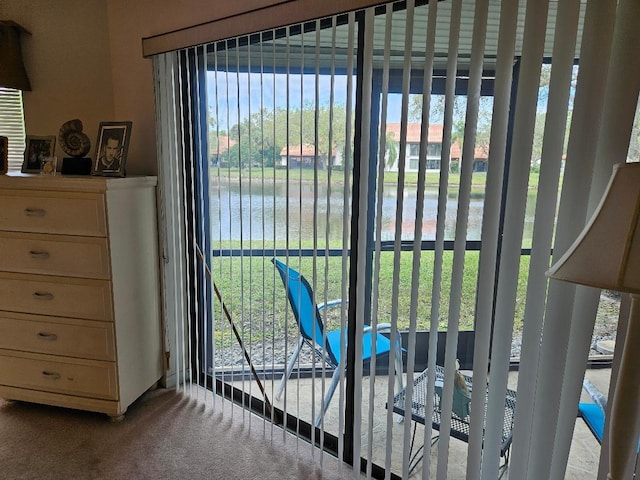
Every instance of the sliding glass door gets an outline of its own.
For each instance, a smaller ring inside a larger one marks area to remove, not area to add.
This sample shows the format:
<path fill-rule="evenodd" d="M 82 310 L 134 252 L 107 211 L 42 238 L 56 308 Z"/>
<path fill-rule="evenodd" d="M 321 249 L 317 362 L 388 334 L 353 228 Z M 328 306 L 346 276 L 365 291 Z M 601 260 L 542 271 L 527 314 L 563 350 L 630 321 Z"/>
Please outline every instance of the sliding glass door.
<path fill-rule="evenodd" d="M 534 399 L 540 358 L 543 318 L 556 318 L 564 308 L 547 302 L 548 281 L 543 275 L 552 259 L 558 210 L 573 208 L 584 190 L 571 181 L 581 175 L 568 161 L 567 133 L 577 82 L 575 67 L 586 6 L 581 2 L 504 2 L 453 0 L 437 2 L 397 2 L 185 49 L 169 68 L 180 108 L 172 114 L 181 119 L 180 155 L 186 158 L 176 189 L 186 196 L 185 289 L 191 294 L 184 308 L 191 321 L 175 344 L 198 382 L 262 417 L 247 416 L 273 434 L 277 425 L 377 477 L 402 476 L 421 469 L 423 478 L 494 478 L 507 467 L 514 428 L 526 444 L 536 427 L 532 420 L 545 410 Z M 518 380 L 508 372 L 521 355 L 520 338 L 525 365 Z M 511 468 L 518 474 L 528 461 L 522 451 Z M 572 179 L 565 183 L 565 172 L 574 171 Z"/>
<path fill-rule="evenodd" d="M 452 52 L 460 60 L 447 70 L 450 8 L 396 4 L 384 8 L 345 15 L 212 44 L 206 48 L 206 80 L 209 154 L 206 194 L 209 205 L 208 226 L 213 277 L 225 303 L 209 316 L 200 364 L 220 391 L 235 392 L 234 398 L 247 406 L 254 404 L 266 416 L 352 462 L 366 456 L 371 473 L 386 471 L 401 475 L 403 458 L 412 448 L 404 433 L 412 422 L 398 423 L 403 418 L 393 411 L 394 396 L 428 366 L 430 351 L 434 362 L 444 367 L 448 330 L 454 339 L 455 355 L 464 369 L 472 370 L 477 276 L 488 163 L 488 141 L 494 79 L 489 67 L 478 85 L 480 94 L 478 128 L 464 128 L 470 80 L 470 52 Z M 295 274 L 303 275 L 312 304 L 321 306 L 339 298 L 344 301 L 311 313 L 323 328 L 305 332 L 297 293 L 286 289 Z M 430 58 L 429 33 L 437 26 L 445 58 Z M 472 158 L 463 159 L 463 141 L 477 142 Z M 454 273 L 454 256 L 464 257 L 464 277 Z M 380 335 L 354 334 L 367 326 Z M 411 35 L 409 51 L 402 47 Z M 462 180 L 471 182 L 466 192 Z"/>

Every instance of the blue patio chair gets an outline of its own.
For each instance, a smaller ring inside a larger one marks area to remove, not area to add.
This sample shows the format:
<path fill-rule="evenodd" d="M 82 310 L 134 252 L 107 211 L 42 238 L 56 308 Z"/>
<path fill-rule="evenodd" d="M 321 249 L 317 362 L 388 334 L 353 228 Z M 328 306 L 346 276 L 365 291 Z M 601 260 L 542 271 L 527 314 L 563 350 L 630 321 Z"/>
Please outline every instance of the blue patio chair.
<path fill-rule="evenodd" d="M 593 402 L 583 402 L 579 403 L 579 408 L 578 415 L 583 418 L 587 426 L 591 431 L 597 441 L 601 444 L 603 439 L 605 422 L 605 415 L 607 400 L 603 393 L 598 390 L 588 379 L 583 379 L 583 388 L 590 396 Z M 638 445 L 638 451 L 640 454 L 640 439 Z"/>
<path fill-rule="evenodd" d="M 319 426 L 332 398 L 340 377 L 340 371 L 346 366 L 346 358 L 341 358 L 340 339 L 344 335 L 346 343 L 346 332 L 339 329 L 323 333 L 324 329 L 321 313 L 322 309 L 341 305 L 343 300 L 338 300 L 319 305 L 314 305 L 312 289 L 307 280 L 298 272 L 273 257 L 272 261 L 279 273 L 286 289 L 288 299 L 299 327 L 301 336 L 295 349 L 289 360 L 276 394 L 276 399 L 280 399 L 288 379 L 291 374 L 302 347 L 306 344 L 312 348 L 322 357 L 324 361 L 334 369 L 331 381 L 325 396 L 321 410 L 316 417 L 314 425 Z M 391 344 L 389 339 L 379 332 L 391 332 L 391 325 L 387 323 L 378 324 L 375 332 L 371 326 L 365 326 L 363 334 L 362 361 L 371 361 L 372 339 L 375 333 L 376 342 L 376 357 L 389 354 Z M 394 366 L 395 370 L 396 388 L 398 392 L 403 389 L 402 374 L 403 370 L 402 351 L 400 344 L 400 336 L 396 335 L 397 345 Z"/>
<path fill-rule="evenodd" d="M 606 398 L 588 379 L 584 379 L 583 384 L 583 388 L 590 396 L 593 402 L 583 402 L 579 403 L 579 416 L 582 417 L 588 427 L 599 443 L 602 443 L 605 419 Z"/>

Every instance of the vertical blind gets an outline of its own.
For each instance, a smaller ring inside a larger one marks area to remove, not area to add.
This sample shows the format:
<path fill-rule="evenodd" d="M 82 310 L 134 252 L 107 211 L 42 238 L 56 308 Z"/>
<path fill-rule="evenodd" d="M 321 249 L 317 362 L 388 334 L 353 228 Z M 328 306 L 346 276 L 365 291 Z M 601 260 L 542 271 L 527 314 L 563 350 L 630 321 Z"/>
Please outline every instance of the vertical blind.
<path fill-rule="evenodd" d="M 408 0 L 218 41 L 153 57 L 158 131 L 167 344 L 176 388 L 214 403 L 232 401 L 250 428 L 257 421 L 267 437 L 277 435 L 311 450 L 321 464 L 326 450 L 374 477 L 408 477 L 416 467 L 423 478 L 498 478 L 507 459 L 501 456 L 507 387 L 517 390 L 512 452 L 506 472 L 510 479 L 564 477 L 597 306 L 598 293 L 547 281 L 545 271 L 577 235 L 601 192 L 609 164 L 626 158 L 597 156 L 606 114 L 604 93 L 612 82 L 638 100 L 635 82 L 606 75 L 610 57 L 622 63 L 614 33 L 624 2 L 499 2 L 460 0 L 424 3 Z M 473 356 L 467 369 L 473 380 L 466 447 L 451 435 L 459 342 L 466 328 L 473 331 Z M 426 387 L 424 412 L 440 411 L 439 439 L 432 448 L 433 429 L 420 427 L 409 418 L 417 385 Z M 509 383 L 515 321 L 523 325 L 518 384 Z M 530 184 L 536 136 L 541 137 L 538 184 Z M 300 272 L 306 278 L 302 291 L 285 290 Z M 306 293 L 318 308 L 296 312 Z M 541 65 L 548 61 L 550 74 L 541 94 Z M 324 325 L 303 333 L 302 317 Z M 615 124 L 630 131 L 634 116 L 626 115 Z M 535 131 L 540 109 L 547 110 L 542 133 Z M 396 353 L 402 357 L 402 370 L 396 370 Z M 530 244 L 530 258 L 521 255 Z"/>

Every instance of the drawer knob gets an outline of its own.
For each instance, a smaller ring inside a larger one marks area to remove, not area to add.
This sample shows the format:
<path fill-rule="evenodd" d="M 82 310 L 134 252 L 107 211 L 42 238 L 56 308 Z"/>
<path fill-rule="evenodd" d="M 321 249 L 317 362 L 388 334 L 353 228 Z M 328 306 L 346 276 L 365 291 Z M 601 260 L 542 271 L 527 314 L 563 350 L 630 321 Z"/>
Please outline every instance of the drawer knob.
<path fill-rule="evenodd" d="M 33 298 L 40 300 L 52 300 L 54 299 L 54 295 L 52 293 L 44 292 L 34 292 L 33 294 Z"/>
<path fill-rule="evenodd" d="M 52 341 L 57 340 L 57 334 L 45 332 L 40 332 L 36 335 L 38 335 L 38 337 L 44 340 Z"/>
<path fill-rule="evenodd" d="M 46 212 L 44 209 L 38 208 L 25 208 L 24 212 L 26 216 L 37 217 L 41 217 L 45 216 Z"/>
<path fill-rule="evenodd" d="M 39 251 L 31 250 L 29 253 L 30 257 L 36 259 L 48 259 L 49 257 L 49 252 L 45 251 Z"/>
<path fill-rule="evenodd" d="M 46 371 L 42 371 L 42 374 L 44 377 L 52 379 L 57 380 L 61 378 L 61 376 L 59 373 L 55 372 Z"/>

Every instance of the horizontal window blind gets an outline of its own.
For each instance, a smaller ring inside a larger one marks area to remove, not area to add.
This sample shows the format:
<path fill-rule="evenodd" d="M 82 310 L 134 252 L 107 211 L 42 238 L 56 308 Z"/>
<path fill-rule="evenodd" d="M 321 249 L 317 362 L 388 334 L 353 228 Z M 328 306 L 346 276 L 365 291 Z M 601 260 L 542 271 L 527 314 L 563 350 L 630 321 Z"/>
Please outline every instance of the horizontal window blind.
<path fill-rule="evenodd" d="M 16 89 L 0 88 L 0 136 L 4 136 L 8 137 L 8 154 L 9 162 L 8 166 L 10 171 L 16 171 L 20 169 L 24 159 L 25 141 L 25 131 L 22 92 Z"/>

